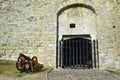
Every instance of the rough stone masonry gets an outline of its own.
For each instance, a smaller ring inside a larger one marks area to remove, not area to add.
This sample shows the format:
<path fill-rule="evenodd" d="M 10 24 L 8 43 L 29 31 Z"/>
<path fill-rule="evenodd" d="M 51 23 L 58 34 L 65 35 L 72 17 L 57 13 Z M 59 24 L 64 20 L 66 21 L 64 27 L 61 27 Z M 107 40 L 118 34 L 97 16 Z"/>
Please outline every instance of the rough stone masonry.
<path fill-rule="evenodd" d="M 37 56 L 41 63 L 51 66 L 56 66 L 56 57 L 57 47 L 55 46 L 60 45 L 55 42 L 61 40 L 63 34 L 64 35 L 76 35 L 89 34 L 91 35 L 91 39 L 97 39 L 99 43 L 99 58 L 100 68 L 103 69 L 109 68 L 113 69 L 115 68 L 119 69 L 120 67 L 120 0 L 0 0 L 0 59 L 15 60 L 17 59 L 18 53 L 22 52 L 29 56 L 33 56 L 33 55 Z M 87 8 L 77 6 L 76 8 L 74 7 L 68 8 L 66 7 L 73 4 L 82 5 L 82 4 L 90 6 L 92 8 L 91 10 Z M 68 26 L 72 23 L 76 23 L 76 27 L 73 29 Z M 61 11 L 63 11 L 59 14 L 57 13 Z"/>

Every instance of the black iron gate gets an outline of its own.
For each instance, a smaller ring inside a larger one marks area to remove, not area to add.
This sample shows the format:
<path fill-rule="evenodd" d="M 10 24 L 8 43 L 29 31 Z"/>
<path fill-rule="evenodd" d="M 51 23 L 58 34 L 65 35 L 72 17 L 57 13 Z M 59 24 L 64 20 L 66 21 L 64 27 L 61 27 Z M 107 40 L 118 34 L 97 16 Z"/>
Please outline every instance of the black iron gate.
<path fill-rule="evenodd" d="M 59 67 L 66 68 L 79 68 L 86 69 L 95 68 L 99 68 L 99 61 L 98 46 L 98 41 L 96 40 L 91 41 L 91 40 L 86 38 L 82 38 L 78 37 L 79 38 L 75 38 L 63 39 L 60 41 L 59 58 Z"/>

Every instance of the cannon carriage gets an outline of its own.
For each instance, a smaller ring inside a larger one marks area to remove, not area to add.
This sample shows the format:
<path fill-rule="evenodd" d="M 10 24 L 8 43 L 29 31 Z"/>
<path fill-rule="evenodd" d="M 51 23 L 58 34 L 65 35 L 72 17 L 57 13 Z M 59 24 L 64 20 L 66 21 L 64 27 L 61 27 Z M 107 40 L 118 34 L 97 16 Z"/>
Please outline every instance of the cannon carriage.
<path fill-rule="evenodd" d="M 34 72 L 34 71 L 39 70 L 37 69 L 43 67 L 43 65 L 39 63 L 38 64 L 38 60 L 36 56 L 33 56 L 31 60 L 31 58 L 27 56 L 22 53 L 20 53 L 16 63 L 16 67 L 18 71 L 23 72 L 30 72 L 30 71 Z"/>

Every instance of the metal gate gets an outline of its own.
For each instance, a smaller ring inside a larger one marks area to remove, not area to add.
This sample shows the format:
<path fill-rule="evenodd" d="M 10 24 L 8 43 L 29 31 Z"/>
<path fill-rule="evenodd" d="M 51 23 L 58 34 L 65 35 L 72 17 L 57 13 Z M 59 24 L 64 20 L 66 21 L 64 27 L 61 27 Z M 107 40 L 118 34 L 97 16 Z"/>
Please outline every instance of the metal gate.
<path fill-rule="evenodd" d="M 74 38 L 62 39 L 60 42 L 59 57 L 59 67 L 66 68 L 79 68 L 86 69 L 95 68 L 99 68 L 99 61 L 98 46 L 98 41 L 96 40 L 91 41 L 91 40 L 86 38 L 82 38 L 78 37 L 79 38 Z"/>

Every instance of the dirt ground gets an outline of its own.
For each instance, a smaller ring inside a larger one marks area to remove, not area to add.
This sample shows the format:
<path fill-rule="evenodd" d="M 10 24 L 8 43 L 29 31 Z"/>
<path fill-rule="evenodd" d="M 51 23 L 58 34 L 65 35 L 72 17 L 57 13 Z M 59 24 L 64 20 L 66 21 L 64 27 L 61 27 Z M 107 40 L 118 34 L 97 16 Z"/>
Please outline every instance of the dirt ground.
<path fill-rule="evenodd" d="M 20 73 L 16 68 L 15 62 L 12 62 L 12 63 L 8 61 L 4 61 L 0 62 L 0 80 L 45 80 L 46 76 L 46 74 L 53 68 L 44 66 L 39 72 L 31 72 L 25 73 L 27 72 Z"/>

